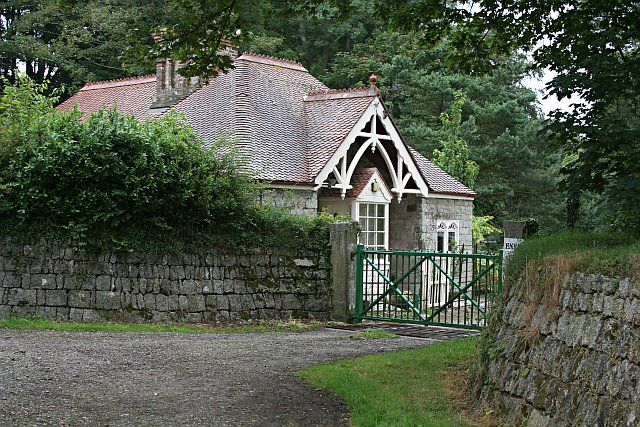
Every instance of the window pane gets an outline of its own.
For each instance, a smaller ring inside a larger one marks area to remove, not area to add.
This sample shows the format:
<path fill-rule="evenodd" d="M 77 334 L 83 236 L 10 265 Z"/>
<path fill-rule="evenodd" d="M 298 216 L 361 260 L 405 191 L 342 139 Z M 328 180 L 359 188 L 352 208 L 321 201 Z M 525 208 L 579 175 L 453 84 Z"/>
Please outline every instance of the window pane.
<path fill-rule="evenodd" d="M 361 228 L 362 226 L 363 231 L 366 230 L 366 218 L 360 218 L 359 221 Z"/>
<path fill-rule="evenodd" d="M 384 231 L 385 229 L 385 222 L 384 218 L 381 218 L 377 220 L 377 230 L 380 231 Z"/>
<path fill-rule="evenodd" d="M 365 204 L 359 204 L 359 215 L 360 217 L 364 217 L 367 216 L 367 205 Z"/>
<path fill-rule="evenodd" d="M 385 233 L 377 233 L 378 237 L 377 240 L 377 244 L 381 246 L 384 246 L 385 242 Z"/>
<path fill-rule="evenodd" d="M 384 217 L 385 206 L 382 204 L 378 204 L 377 207 L 377 216 L 380 217 Z"/>
<path fill-rule="evenodd" d="M 438 232 L 437 235 L 437 244 L 436 251 L 439 252 L 444 252 L 444 233 L 442 232 Z"/>
<path fill-rule="evenodd" d="M 370 218 L 369 220 L 368 218 L 368 231 L 373 231 L 375 230 L 376 220 L 374 218 Z"/>
<path fill-rule="evenodd" d="M 457 243 L 456 240 L 456 233 L 454 232 L 449 232 L 448 235 L 448 240 L 449 252 L 450 252 L 454 251 Z"/>

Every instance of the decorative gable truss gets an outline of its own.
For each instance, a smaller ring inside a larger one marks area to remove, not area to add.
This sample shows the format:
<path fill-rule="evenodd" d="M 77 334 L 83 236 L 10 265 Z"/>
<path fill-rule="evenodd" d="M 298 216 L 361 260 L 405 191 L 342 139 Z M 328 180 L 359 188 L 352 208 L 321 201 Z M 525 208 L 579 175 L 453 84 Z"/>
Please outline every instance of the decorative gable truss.
<path fill-rule="evenodd" d="M 326 185 L 340 190 L 343 199 L 347 191 L 352 188 L 351 179 L 356 168 L 365 158 L 376 163 L 384 163 L 392 184 L 391 192 L 395 194 L 399 203 L 404 194 L 421 194 L 426 197 L 428 193 L 428 188 L 392 121 L 388 116 L 380 100 L 376 97 L 365 112 L 352 129 L 343 142 L 320 172 L 315 179 L 316 189 Z"/>

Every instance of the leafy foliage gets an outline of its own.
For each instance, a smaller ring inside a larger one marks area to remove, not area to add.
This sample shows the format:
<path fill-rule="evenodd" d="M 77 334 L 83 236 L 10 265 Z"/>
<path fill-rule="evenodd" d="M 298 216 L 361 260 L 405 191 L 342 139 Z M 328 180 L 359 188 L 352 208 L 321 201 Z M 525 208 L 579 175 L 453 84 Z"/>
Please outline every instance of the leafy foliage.
<path fill-rule="evenodd" d="M 492 234 L 499 233 L 502 231 L 490 223 L 494 218 L 491 216 L 472 216 L 472 234 L 473 242 L 476 243 L 481 242 L 486 236 Z"/>
<path fill-rule="evenodd" d="M 240 27 L 248 2 L 235 0 L 173 0 L 169 3 L 168 12 L 171 25 L 156 29 L 156 41 L 152 46 L 150 53 L 154 58 L 163 58 L 170 57 L 182 63 L 180 74 L 190 77 L 211 76 L 217 75 L 219 70 L 226 70 L 230 68 L 232 62 L 230 57 L 219 53 L 223 39 L 230 39 L 237 34 L 231 32 L 234 26 L 241 32 Z"/>
<path fill-rule="evenodd" d="M 114 111 L 103 111 L 82 122 L 78 111 L 68 113 L 59 113 L 42 116 L 30 127 L 25 144 L 19 147 L 9 166 L 11 172 L 3 184 L 9 189 L 8 198 L 18 217 L 24 222 L 45 220 L 71 231 L 73 237 L 82 238 L 104 228 L 116 228 L 132 222 L 162 228 L 232 220 L 244 214 L 255 191 L 249 178 L 239 173 L 237 166 L 231 156 L 203 150 L 201 144 L 186 124 L 174 114 L 146 124 L 139 123 L 132 117 L 125 117 Z"/>
<path fill-rule="evenodd" d="M 431 1 L 388 0 L 382 9 L 396 27 L 415 29 L 420 28 L 422 36 L 431 41 L 446 39 L 461 54 L 450 57 L 457 67 L 473 72 L 484 72 L 494 69 L 495 60 L 519 49 L 529 50 L 537 67 L 557 73 L 547 86 L 548 93 L 563 98 L 574 97 L 582 101 L 573 105 L 572 111 L 554 111 L 545 128 L 554 141 L 575 157 L 564 169 L 564 186 L 569 194 L 568 208 L 575 210 L 579 205 L 579 193 L 585 190 L 610 194 L 605 203 L 613 204 L 618 223 L 633 227 L 640 227 L 640 101 L 640 21 L 638 17 L 640 6 L 637 2 L 614 1 L 606 2 L 576 2 L 565 0 L 538 2 L 505 1 L 498 5 L 492 0 L 479 0 L 472 9 L 464 2 L 444 2 L 436 5 Z M 570 225 L 576 222 L 574 218 L 569 218 Z"/>
<path fill-rule="evenodd" d="M 25 131 L 32 122 L 40 117 L 53 111 L 53 107 L 57 99 L 55 96 L 58 91 L 54 90 L 54 96 L 47 96 L 48 84 L 38 84 L 25 75 L 21 75 L 16 78 L 15 84 L 10 86 L 6 80 L 0 99 L 0 171 L 6 171 L 10 158 L 18 147 L 24 143 Z"/>
<path fill-rule="evenodd" d="M 130 63 L 126 70 L 122 54 L 130 44 L 127 35 L 136 27 L 150 39 L 151 28 L 166 20 L 164 1 L 154 0 L 111 0 L 107 1 L 47 0 L 12 0 L 3 2 L 0 8 L 0 74 L 13 82 L 18 75 L 15 70 L 21 67 L 29 77 L 38 83 L 50 82 L 50 88 L 65 86 L 73 89 L 88 81 L 122 77 L 130 73 L 136 74 L 149 71 L 154 62 Z"/>
<path fill-rule="evenodd" d="M 612 276 L 629 276 L 638 277 L 640 273 L 640 235 L 626 232 L 566 232 L 552 235 L 535 237 L 527 239 L 510 255 L 506 264 L 506 282 L 514 282 L 526 267 L 532 265 L 537 268 L 552 259 L 562 259 L 567 266 L 577 271 L 598 273 Z"/>
<path fill-rule="evenodd" d="M 465 103 L 465 99 L 461 91 L 457 91 L 454 95 L 454 100 L 449 113 L 445 112 L 441 114 L 440 118 L 442 123 L 443 132 L 447 135 L 447 139 L 441 142 L 441 148 L 434 150 L 434 163 L 446 172 L 464 184 L 469 187 L 473 187 L 477 178 L 479 170 L 478 164 L 469 158 L 469 151 L 467 143 L 461 136 L 462 112 L 462 107 Z"/>
<path fill-rule="evenodd" d="M 492 215 L 497 224 L 510 217 L 538 217 L 545 230 L 560 228 L 565 195 L 557 190 L 561 154 L 545 137 L 537 134 L 541 124 L 534 93 L 519 84 L 529 70 L 523 58 L 494 54 L 480 48 L 478 57 L 488 66 L 476 66 L 467 74 L 462 59 L 469 58 L 457 36 L 416 31 L 402 32 L 379 29 L 389 19 L 415 29 L 415 20 L 441 13 L 436 7 L 418 18 L 414 15 L 402 17 L 401 1 L 382 2 L 318 0 L 295 1 L 264 0 L 198 1 L 184 0 L 158 1 L 120 0 L 79 2 L 75 0 L 11 0 L 0 11 L 5 20 L 1 22 L 0 71 L 14 80 L 13 70 L 18 63 L 30 63 L 26 71 L 37 82 L 51 80 L 48 90 L 64 84 L 76 87 L 83 82 L 152 71 L 154 58 L 170 55 L 187 63 L 186 74 L 213 74 L 230 66 L 228 57 L 217 55 L 221 38 L 231 38 L 240 48 L 302 61 L 308 69 L 331 87 L 350 87 L 366 84 L 370 71 L 376 72 L 385 103 L 411 145 L 430 158 L 449 137 L 441 119 L 442 114 L 451 110 L 455 93 L 459 90 L 467 100 L 461 109 L 459 137 L 467 141 L 470 159 L 478 164 L 480 170 L 473 189 L 479 194 L 475 206 L 476 215 Z M 623 218 L 629 219 L 627 198 L 639 195 L 619 178 L 620 186 L 606 190 L 606 194 L 623 194 L 607 201 L 610 211 L 592 205 L 595 199 L 583 191 L 582 206 L 606 216 L 603 220 L 578 222 L 579 227 L 617 223 Z M 163 38 L 159 44 L 151 37 L 154 30 Z M 599 195 L 605 191 L 594 187 L 592 191 Z M 376 5 L 385 13 L 375 15 Z"/>

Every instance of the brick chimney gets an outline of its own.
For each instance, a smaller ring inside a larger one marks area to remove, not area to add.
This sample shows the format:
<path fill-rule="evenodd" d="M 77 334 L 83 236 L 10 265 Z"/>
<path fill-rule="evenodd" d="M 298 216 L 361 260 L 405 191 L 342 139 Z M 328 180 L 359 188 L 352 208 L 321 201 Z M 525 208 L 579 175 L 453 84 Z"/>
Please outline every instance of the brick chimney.
<path fill-rule="evenodd" d="M 156 62 L 156 99 L 151 106 L 151 109 L 161 109 L 170 107 L 178 102 L 199 88 L 204 84 L 204 78 L 196 77 L 187 78 L 179 74 L 178 71 L 181 67 L 181 63 L 168 58 Z M 222 39 L 221 44 L 225 47 L 220 50 L 220 54 L 231 56 L 233 60 L 238 56 L 237 52 L 229 41 Z"/>

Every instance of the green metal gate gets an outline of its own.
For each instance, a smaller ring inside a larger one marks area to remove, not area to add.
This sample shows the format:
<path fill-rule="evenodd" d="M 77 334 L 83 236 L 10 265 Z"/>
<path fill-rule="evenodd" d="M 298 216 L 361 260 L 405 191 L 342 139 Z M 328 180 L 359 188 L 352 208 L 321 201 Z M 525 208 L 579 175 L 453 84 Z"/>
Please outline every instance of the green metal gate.
<path fill-rule="evenodd" d="M 365 319 L 479 329 L 487 324 L 487 317 L 497 297 L 502 291 L 502 251 L 497 255 L 444 253 L 435 253 L 415 251 L 371 250 L 358 244 L 355 256 L 357 265 L 356 280 L 356 307 L 355 320 L 360 321 Z"/>

